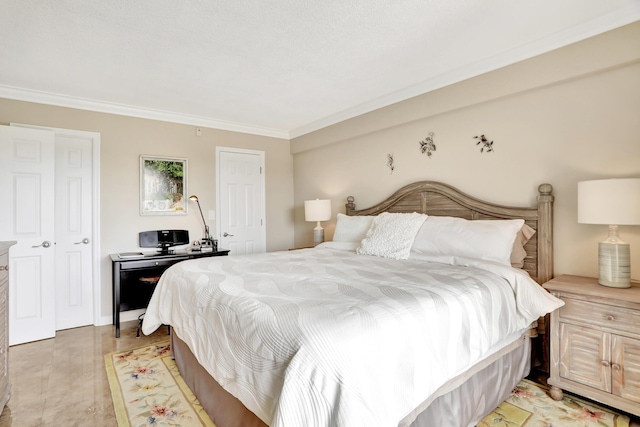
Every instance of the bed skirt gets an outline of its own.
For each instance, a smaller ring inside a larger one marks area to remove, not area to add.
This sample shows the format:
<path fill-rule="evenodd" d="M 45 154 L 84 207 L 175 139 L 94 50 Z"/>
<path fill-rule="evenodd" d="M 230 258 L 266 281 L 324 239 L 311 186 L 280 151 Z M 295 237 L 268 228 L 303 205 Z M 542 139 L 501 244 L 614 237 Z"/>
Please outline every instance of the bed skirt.
<path fill-rule="evenodd" d="M 530 338 L 525 334 L 482 362 L 472 371 L 455 378 L 440 389 L 437 397 L 416 416 L 411 416 L 410 427 L 424 427 L 438 425 L 472 427 L 505 400 L 520 380 L 528 375 L 530 368 Z M 181 375 L 217 427 L 266 427 L 266 424 L 250 411 L 237 399 L 221 387 L 198 362 L 186 344 L 172 331 L 171 336 L 171 348 Z"/>
<path fill-rule="evenodd" d="M 222 388 L 199 363 L 187 345 L 181 340 L 176 335 L 172 329 L 171 334 L 171 349 L 177 366 L 181 375 L 217 427 L 266 427 L 266 424 L 250 411 L 235 397 Z"/>
<path fill-rule="evenodd" d="M 410 426 L 415 427 L 448 426 L 473 427 L 507 398 L 518 383 L 530 373 L 531 340 L 522 338 L 522 344 L 498 358 L 471 376 L 459 386 L 435 399 L 416 419 Z"/>

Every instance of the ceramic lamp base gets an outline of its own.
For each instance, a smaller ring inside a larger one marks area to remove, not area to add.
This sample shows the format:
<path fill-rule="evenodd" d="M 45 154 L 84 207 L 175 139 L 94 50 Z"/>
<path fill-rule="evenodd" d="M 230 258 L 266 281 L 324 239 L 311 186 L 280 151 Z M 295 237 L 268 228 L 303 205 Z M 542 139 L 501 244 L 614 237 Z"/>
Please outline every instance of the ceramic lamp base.
<path fill-rule="evenodd" d="M 630 288 L 630 247 L 628 243 L 620 242 L 611 243 L 606 241 L 599 243 L 599 284 L 609 287 L 622 288 Z"/>
<path fill-rule="evenodd" d="M 314 246 L 316 246 L 324 242 L 324 229 L 318 225 L 314 230 Z"/>

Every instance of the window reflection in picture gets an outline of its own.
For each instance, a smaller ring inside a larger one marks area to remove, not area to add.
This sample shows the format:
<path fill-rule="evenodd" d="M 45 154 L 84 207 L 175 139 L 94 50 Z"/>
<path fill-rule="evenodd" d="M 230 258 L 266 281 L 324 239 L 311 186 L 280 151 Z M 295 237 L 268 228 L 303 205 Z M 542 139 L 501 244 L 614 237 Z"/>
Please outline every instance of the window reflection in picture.
<path fill-rule="evenodd" d="M 187 215 L 187 203 L 185 203 L 187 167 L 187 160 L 180 158 L 170 158 L 151 156 L 140 156 L 140 215 Z"/>

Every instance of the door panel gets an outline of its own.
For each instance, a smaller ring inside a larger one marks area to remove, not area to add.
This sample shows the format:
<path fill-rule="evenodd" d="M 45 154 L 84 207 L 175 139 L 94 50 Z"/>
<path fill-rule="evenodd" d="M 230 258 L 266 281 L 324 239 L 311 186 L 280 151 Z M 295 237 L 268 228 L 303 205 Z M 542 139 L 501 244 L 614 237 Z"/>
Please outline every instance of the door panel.
<path fill-rule="evenodd" d="M 54 198 L 54 170 L 55 148 L 54 134 L 47 131 L 0 126 L 0 200 L 10 201 L 0 212 L 0 240 L 16 240 L 17 244 L 12 247 L 10 265 L 9 345 L 53 337 L 55 333 L 55 311 Z"/>
<path fill-rule="evenodd" d="M 264 160 L 262 152 L 236 151 L 232 149 L 219 149 L 217 153 L 218 157 L 218 178 L 219 242 L 219 247 L 229 249 L 231 254 L 246 254 L 262 252 L 266 251 L 264 216 Z"/>
<path fill-rule="evenodd" d="M 640 342 L 638 339 L 614 335 L 613 334 L 612 345 L 612 393 L 634 402 L 640 403 Z"/>
<path fill-rule="evenodd" d="M 92 241 L 93 236 L 92 215 L 92 147 L 95 134 L 60 130 L 55 130 L 56 136 L 56 190 L 56 202 L 55 206 L 56 218 L 55 234 L 56 238 L 56 330 L 71 328 L 93 324 L 93 283 L 92 260 L 93 256 Z"/>
<path fill-rule="evenodd" d="M 560 366 L 559 373 L 561 377 L 607 392 L 611 391 L 611 368 L 601 362 L 611 360 L 611 334 L 593 329 L 560 322 Z"/>
<path fill-rule="evenodd" d="M 41 236 L 41 223 L 38 217 L 42 211 L 40 192 L 41 185 L 41 176 L 37 174 L 27 174 L 15 173 L 11 175 L 11 200 L 13 223 L 12 232 L 14 236 L 26 237 Z"/>

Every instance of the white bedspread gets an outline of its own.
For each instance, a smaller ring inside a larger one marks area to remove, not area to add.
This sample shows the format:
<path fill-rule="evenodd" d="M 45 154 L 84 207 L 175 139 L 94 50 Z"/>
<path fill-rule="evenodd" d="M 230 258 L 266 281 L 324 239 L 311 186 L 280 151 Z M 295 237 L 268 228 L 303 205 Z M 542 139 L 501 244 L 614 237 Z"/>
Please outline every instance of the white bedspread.
<path fill-rule="evenodd" d="M 492 345 L 563 304 L 517 269 L 478 261 L 468 262 L 474 266 L 457 266 L 428 262 L 423 259 L 395 260 L 356 254 L 352 251 L 317 248 L 313 249 L 252 255 L 208 258 L 181 262 L 167 270 L 158 284 L 145 315 L 143 331 L 147 335 L 163 324 L 170 324 L 190 348 L 202 366 L 225 388 L 268 425 L 284 427 L 297 426 L 396 426 L 441 385 L 479 360 Z"/>

